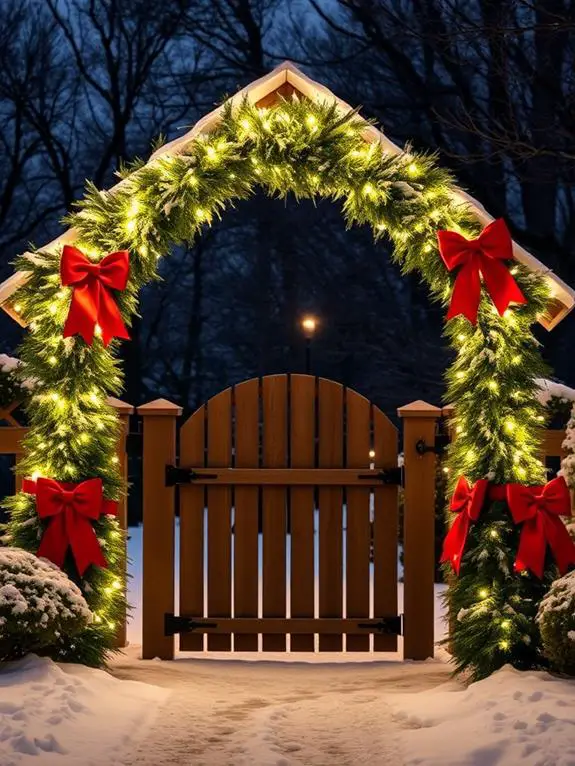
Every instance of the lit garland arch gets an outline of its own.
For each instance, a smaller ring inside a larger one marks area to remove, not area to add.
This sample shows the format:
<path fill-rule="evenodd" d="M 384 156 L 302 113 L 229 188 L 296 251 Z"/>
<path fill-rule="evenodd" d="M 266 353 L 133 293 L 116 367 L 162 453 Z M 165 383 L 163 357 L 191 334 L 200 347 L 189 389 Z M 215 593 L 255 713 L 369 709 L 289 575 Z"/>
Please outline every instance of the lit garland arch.
<path fill-rule="evenodd" d="M 291 192 L 298 198 L 322 197 L 340 201 L 347 225 L 370 225 L 375 239 L 389 237 L 402 272 L 418 272 L 435 300 L 448 305 L 455 275 L 448 273 L 438 253 L 437 231 L 446 228 L 474 238 L 481 229 L 469 208 L 454 198 L 451 178 L 430 156 L 409 151 L 397 156 L 387 155 L 379 142 L 365 143 L 366 123 L 352 112 L 343 118 L 335 105 L 288 97 L 263 110 L 245 101 L 224 108 L 218 127 L 188 143 L 180 154 L 160 156 L 141 166 L 130 168 L 121 184 L 109 193 L 89 187 L 78 211 L 69 218 L 78 235 L 74 244 L 96 262 L 112 251 L 130 250 L 128 288 L 113 295 L 128 326 L 142 286 L 157 277 L 157 262 L 174 245 L 192 241 L 234 201 L 245 199 L 258 190 L 282 198 Z M 105 398 L 122 390 L 122 374 L 116 358 L 120 342 L 114 340 L 107 348 L 98 337 L 90 347 L 81 337 L 63 338 L 63 327 L 70 307 L 71 289 L 60 284 L 60 252 L 37 252 L 32 265 L 27 257 L 16 265 L 32 275 L 18 293 L 18 311 L 31 328 L 20 350 L 27 376 L 38 379 L 29 407 L 31 427 L 20 472 L 74 482 L 101 477 L 106 498 L 119 499 L 121 480 L 115 455 L 117 422 Z M 516 263 L 511 270 L 528 302 L 499 315 L 483 290 L 476 327 L 460 316 L 446 323 L 445 331 L 456 357 L 447 374 L 447 401 L 454 404 L 457 438 L 447 457 L 451 477 L 465 476 L 472 482 L 485 477 L 496 483 L 519 482 L 539 485 L 546 477 L 538 456 L 544 412 L 536 400 L 534 379 L 545 372 L 531 328 L 545 308 L 549 292 L 541 276 Z M 507 662 L 530 667 L 539 663 L 539 643 L 532 615 L 555 569 L 549 560 L 543 580 L 513 573 L 518 534 L 504 501 L 493 500 L 470 531 L 460 576 L 449 590 L 450 606 L 458 617 L 452 639 L 458 667 L 470 666 L 478 677 Z M 71 648 L 63 639 L 61 657 L 98 664 L 113 640 L 115 624 L 123 606 L 122 548 L 116 523 L 103 516 L 94 525 L 111 567 L 90 567 L 81 583 L 98 620 Z M 10 501 L 12 543 L 36 551 L 40 532 L 33 495 L 21 493 Z"/>

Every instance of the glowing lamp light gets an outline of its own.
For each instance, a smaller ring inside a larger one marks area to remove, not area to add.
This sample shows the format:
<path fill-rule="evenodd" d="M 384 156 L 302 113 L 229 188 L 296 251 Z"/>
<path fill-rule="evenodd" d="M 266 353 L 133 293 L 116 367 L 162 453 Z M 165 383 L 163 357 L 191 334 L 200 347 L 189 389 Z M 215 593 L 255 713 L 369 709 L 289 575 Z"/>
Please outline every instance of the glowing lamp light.
<path fill-rule="evenodd" d="M 304 317 L 301 321 L 301 326 L 303 330 L 306 337 L 312 337 L 317 329 L 318 323 L 317 319 L 313 316 L 309 315 Z"/>

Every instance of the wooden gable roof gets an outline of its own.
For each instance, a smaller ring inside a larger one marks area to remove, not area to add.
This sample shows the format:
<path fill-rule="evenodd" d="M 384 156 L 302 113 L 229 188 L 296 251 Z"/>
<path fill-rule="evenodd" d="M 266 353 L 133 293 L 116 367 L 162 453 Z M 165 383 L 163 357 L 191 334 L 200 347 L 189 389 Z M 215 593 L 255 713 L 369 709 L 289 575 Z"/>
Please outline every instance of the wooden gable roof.
<path fill-rule="evenodd" d="M 347 113 L 352 107 L 336 96 L 327 88 L 308 77 L 290 62 L 285 61 L 268 74 L 251 83 L 229 99 L 228 103 L 239 103 L 245 98 L 260 107 L 272 106 L 280 97 L 288 97 L 294 93 L 316 101 L 335 101 L 342 114 Z M 514 258 L 533 271 L 543 273 L 549 286 L 552 297 L 548 310 L 538 321 L 547 329 L 551 331 L 575 306 L 575 291 L 530 253 L 514 242 L 513 247 Z M 188 132 L 161 147 L 151 155 L 150 161 L 164 155 L 175 155 L 184 150 L 189 143 L 200 134 L 209 132 L 218 124 L 224 106 L 220 106 L 200 119 Z M 15 308 L 15 294 L 20 286 L 29 279 L 29 271 L 19 271 L 0 284 L 0 306 L 22 325 L 23 321 Z M 364 135 L 367 142 L 379 141 L 386 152 L 395 155 L 402 153 L 403 149 L 395 144 L 380 130 L 366 121 Z M 464 191 L 456 188 L 453 192 L 454 198 L 469 205 L 481 224 L 485 225 L 494 220 L 480 203 Z M 74 242 L 78 235 L 73 227 L 40 249 L 51 251 L 65 244 Z M 34 261 L 34 253 L 25 253 L 30 261 Z M 122 185 L 122 181 L 109 191 Z"/>

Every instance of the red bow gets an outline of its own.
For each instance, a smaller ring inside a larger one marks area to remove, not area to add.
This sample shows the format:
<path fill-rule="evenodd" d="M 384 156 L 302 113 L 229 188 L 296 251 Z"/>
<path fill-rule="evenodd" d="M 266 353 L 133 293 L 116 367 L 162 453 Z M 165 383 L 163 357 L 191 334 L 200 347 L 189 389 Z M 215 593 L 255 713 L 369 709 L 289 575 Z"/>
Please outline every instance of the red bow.
<path fill-rule="evenodd" d="M 81 577 L 91 563 L 101 567 L 107 567 L 107 563 L 101 550 L 91 522 L 99 518 L 101 514 L 117 514 L 117 502 L 103 499 L 101 479 L 90 479 L 79 484 L 69 483 L 60 483 L 50 478 L 39 478 L 36 482 L 29 480 L 23 481 L 23 491 L 35 495 L 38 515 L 43 520 L 50 520 L 44 532 L 37 555 L 48 559 L 61 568 L 63 565 L 67 548 L 71 548 L 79 573 Z"/>
<path fill-rule="evenodd" d="M 96 326 L 100 325 L 104 346 L 114 337 L 129 339 L 129 335 L 110 289 L 122 290 L 126 288 L 129 272 L 129 251 L 120 251 L 109 254 L 98 263 L 93 263 L 77 248 L 65 245 L 63 249 L 60 268 L 62 285 L 73 287 L 72 301 L 64 329 L 64 337 L 80 334 L 88 345 L 92 344 Z"/>
<path fill-rule="evenodd" d="M 503 219 L 498 219 L 487 225 L 478 238 L 469 240 L 454 231 L 437 231 L 440 255 L 449 271 L 459 267 L 447 316 L 448 320 L 462 313 L 472 324 L 476 323 L 481 294 L 481 276 L 497 310 L 501 316 L 512 302 L 523 304 L 527 302 L 519 287 L 503 261 L 513 259 L 511 236 Z"/>
<path fill-rule="evenodd" d="M 571 516 L 571 504 L 569 490 L 563 477 L 557 477 L 544 486 L 527 486 L 516 484 L 507 484 L 507 501 L 515 523 L 523 523 L 515 566 L 517 571 L 530 570 L 541 579 L 543 575 L 545 556 L 547 545 L 551 548 L 561 574 L 566 572 L 570 564 L 575 564 L 575 546 L 559 516 Z"/>
<path fill-rule="evenodd" d="M 462 556 L 465 546 L 470 523 L 477 520 L 481 511 L 487 490 L 488 481 L 484 479 L 478 480 L 472 488 L 466 478 L 462 476 L 459 479 L 450 503 L 450 511 L 457 514 L 444 540 L 441 562 L 450 562 L 456 574 L 459 574 Z"/>

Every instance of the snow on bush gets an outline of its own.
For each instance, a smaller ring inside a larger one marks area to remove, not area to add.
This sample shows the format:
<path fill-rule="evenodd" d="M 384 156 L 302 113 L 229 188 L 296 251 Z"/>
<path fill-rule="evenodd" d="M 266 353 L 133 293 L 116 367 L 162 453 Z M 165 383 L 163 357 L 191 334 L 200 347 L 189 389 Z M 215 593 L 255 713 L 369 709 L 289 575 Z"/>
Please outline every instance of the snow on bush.
<path fill-rule="evenodd" d="M 554 670 L 571 675 L 575 675 L 575 570 L 554 581 L 549 591 L 540 603 L 537 617 L 543 642 L 544 653 Z"/>
<path fill-rule="evenodd" d="M 56 644 L 61 635 L 69 636 L 77 634 L 91 622 L 92 615 L 80 590 L 60 569 L 50 562 L 18 548 L 0 548 L 0 661 L 14 660 L 31 652 L 49 653 L 48 648 Z"/>

